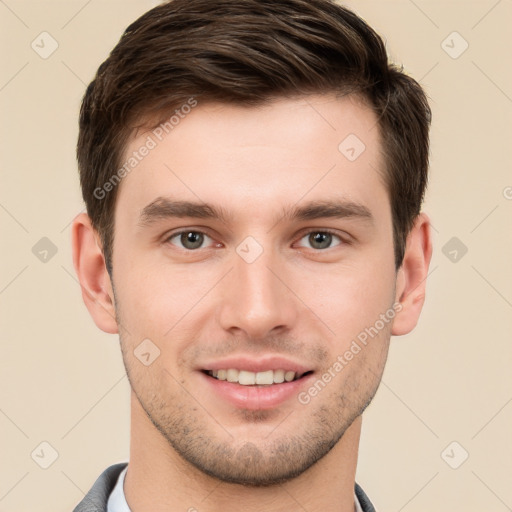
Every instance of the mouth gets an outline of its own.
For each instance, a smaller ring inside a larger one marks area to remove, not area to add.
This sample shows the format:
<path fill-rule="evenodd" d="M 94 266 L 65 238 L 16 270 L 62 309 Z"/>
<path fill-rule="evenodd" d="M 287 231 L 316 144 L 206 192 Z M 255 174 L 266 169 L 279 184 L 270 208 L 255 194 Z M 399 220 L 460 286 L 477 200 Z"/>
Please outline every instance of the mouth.
<path fill-rule="evenodd" d="M 315 371 L 311 368 L 311 364 L 305 364 L 292 358 L 274 354 L 269 354 L 252 357 L 248 355 L 239 354 L 219 360 L 204 362 L 197 368 L 204 384 L 204 398 L 212 401 L 212 406 L 219 398 L 222 403 L 227 403 L 239 410 L 268 410 L 283 407 L 292 407 L 298 394 L 310 384 L 314 378 Z"/>
<path fill-rule="evenodd" d="M 230 383 L 239 384 L 243 386 L 248 386 L 267 387 L 285 383 L 293 382 L 301 379 L 311 374 L 313 371 L 297 372 L 292 370 L 280 369 L 275 370 L 271 369 L 255 372 L 233 368 L 210 370 L 202 370 L 206 375 L 220 381 L 226 381 Z"/>

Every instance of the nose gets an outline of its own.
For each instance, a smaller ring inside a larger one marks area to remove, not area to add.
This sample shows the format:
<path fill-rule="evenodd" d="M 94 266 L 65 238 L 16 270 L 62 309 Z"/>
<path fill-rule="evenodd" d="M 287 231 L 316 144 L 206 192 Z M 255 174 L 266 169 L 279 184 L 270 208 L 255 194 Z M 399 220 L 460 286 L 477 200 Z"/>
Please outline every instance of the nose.
<path fill-rule="evenodd" d="M 278 256 L 269 250 L 265 250 L 255 261 L 248 262 L 235 252 L 233 256 L 234 266 L 223 286 L 219 319 L 222 328 L 234 334 L 242 334 L 249 339 L 262 339 L 279 331 L 289 330 L 297 319 L 299 303 L 286 282 L 286 274 L 283 267 L 283 262 L 278 262 Z"/>

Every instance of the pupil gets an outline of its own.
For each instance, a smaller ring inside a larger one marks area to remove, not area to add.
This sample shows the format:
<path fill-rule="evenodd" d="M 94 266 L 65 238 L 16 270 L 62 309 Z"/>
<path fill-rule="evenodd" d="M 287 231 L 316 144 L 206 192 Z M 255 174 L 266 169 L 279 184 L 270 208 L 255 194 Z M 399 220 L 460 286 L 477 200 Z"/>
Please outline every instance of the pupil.
<path fill-rule="evenodd" d="M 193 232 L 189 232 L 181 234 L 181 242 L 185 247 L 189 249 L 193 249 L 197 248 L 201 246 L 203 241 L 203 236 L 201 233 Z"/>
<path fill-rule="evenodd" d="M 318 248 L 320 249 L 329 247 L 330 244 L 332 240 L 332 235 L 329 233 L 323 233 L 319 232 L 310 235 L 310 242 L 313 247 Z"/>

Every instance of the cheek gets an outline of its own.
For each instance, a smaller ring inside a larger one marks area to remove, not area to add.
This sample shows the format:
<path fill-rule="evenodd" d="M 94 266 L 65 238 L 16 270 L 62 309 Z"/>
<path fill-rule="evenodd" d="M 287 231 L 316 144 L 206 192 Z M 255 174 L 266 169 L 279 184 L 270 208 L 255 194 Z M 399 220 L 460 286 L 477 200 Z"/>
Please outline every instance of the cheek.
<path fill-rule="evenodd" d="M 329 328 L 337 344 L 343 345 L 354 337 L 362 330 L 374 324 L 393 304 L 394 292 L 395 274 L 393 270 L 385 270 L 382 266 L 374 265 L 355 266 L 340 268 L 335 270 L 326 268 L 321 271 L 317 270 L 308 277 L 304 272 L 294 278 L 294 289 L 299 297 L 303 298 L 305 306 L 324 324 Z"/>
<path fill-rule="evenodd" d="M 197 333 L 211 317 L 210 299 L 216 294 L 212 292 L 222 273 L 222 269 L 206 268 L 191 268 L 184 265 L 180 267 L 167 264 L 153 265 L 134 264 L 131 269 L 123 268 L 123 279 L 119 278 L 120 284 L 116 286 L 116 297 L 119 303 L 119 320 L 125 328 L 124 341 L 133 351 L 142 340 L 149 338 L 158 346 L 161 352 L 160 361 L 170 358 L 175 359 L 192 340 L 201 338 Z M 168 360 L 165 367 L 169 366 Z"/>
<path fill-rule="evenodd" d="M 131 318 L 146 318 L 152 322 L 168 324 L 188 305 L 197 300 L 199 283 L 190 270 L 184 269 L 175 269 L 171 272 L 170 266 L 165 267 L 147 266 L 140 264 L 124 271 L 122 282 L 118 287 L 122 297 L 123 311 L 130 314 Z"/>

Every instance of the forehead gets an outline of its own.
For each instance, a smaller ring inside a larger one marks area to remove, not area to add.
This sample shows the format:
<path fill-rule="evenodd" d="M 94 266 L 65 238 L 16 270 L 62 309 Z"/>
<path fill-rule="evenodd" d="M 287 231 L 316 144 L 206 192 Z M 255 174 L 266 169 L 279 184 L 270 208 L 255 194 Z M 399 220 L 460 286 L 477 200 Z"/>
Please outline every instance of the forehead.
<path fill-rule="evenodd" d="M 331 94 L 279 100 L 257 107 L 250 107 L 197 102 L 195 106 L 173 115 L 166 124 L 136 135 L 129 141 L 123 156 L 123 162 L 136 159 L 136 164 L 121 181 L 116 212 L 127 209 L 134 215 L 157 197 L 168 195 L 176 198 L 207 202 L 244 215 L 275 214 L 275 208 L 298 202 L 303 198 L 310 200 L 338 194 L 349 200 L 370 204 L 378 199 L 388 201 L 382 177 L 383 167 L 380 138 L 375 113 L 359 99 L 348 96 L 337 98 Z"/>

